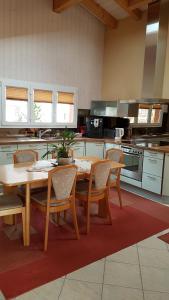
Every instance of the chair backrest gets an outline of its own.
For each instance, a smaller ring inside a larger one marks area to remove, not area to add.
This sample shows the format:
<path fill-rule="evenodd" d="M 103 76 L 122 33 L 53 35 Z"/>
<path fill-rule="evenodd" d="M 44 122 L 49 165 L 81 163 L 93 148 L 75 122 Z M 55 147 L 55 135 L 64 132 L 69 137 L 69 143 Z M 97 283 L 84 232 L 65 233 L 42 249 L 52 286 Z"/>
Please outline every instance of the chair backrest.
<path fill-rule="evenodd" d="M 76 183 L 77 167 L 74 165 L 66 165 L 68 166 L 63 166 L 57 167 L 50 171 L 49 170 L 48 177 L 48 200 L 51 204 L 51 202 L 56 202 L 60 200 L 68 200 L 70 197 L 75 195 L 75 187 Z M 55 194 L 55 201 L 51 200 L 51 194 L 52 186 Z"/>
<path fill-rule="evenodd" d="M 118 149 L 110 148 L 112 149 L 107 150 L 106 153 L 106 159 L 109 159 L 116 162 L 123 163 L 124 159 L 124 155 L 122 150 Z"/>
<path fill-rule="evenodd" d="M 89 185 L 89 190 L 95 189 L 99 191 L 100 190 L 104 190 L 108 187 L 109 179 L 111 168 L 111 161 L 109 160 L 102 160 L 97 162 L 93 164 L 92 163 L 91 170 Z"/>
<path fill-rule="evenodd" d="M 124 154 L 122 150 L 118 149 L 110 148 L 112 149 L 107 150 L 106 153 L 106 159 L 120 163 L 124 163 Z M 116 176 L 120 175 L 120 169 L 114 169 L 116 170 L 112 170 L 112 173 L 116 175 Z"/>
<path fill-rule="evenodd" d="M 38 153 L 36 151 L 28 149 L 29 150 L 17 150 L 13 155 L 13 160 L 14 164 L 28 162 L 36 162 L 38 159 Z"/>

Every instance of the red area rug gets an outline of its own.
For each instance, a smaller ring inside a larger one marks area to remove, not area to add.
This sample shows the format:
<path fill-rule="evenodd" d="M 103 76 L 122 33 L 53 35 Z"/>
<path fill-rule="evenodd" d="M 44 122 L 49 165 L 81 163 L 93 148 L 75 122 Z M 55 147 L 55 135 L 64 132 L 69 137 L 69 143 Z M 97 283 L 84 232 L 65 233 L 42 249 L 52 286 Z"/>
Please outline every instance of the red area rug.
<path fill-rule="evenodd" d="M 89 235 L 84 234 L 85 224 L 85 218 L 78 211 L 79 226 L 82 238 L 78 241 L 74 239 L 74 232 L 70 226 L 66 225 L 58 227 L 51 223 L 49 233 L 49 246 L 46 254 L 41 251 L 43 243 L 44 221 L 42 215 L 35 211 L 32 214 L 31 219 L 32 227 L 38 232 L 31 236 L 31 246 L 27 248 L 22 247 L 21 240 L 9 240 L 0 227 L 0 289 L 8 299 L 9 299 L 64 275 L 111 254 L 138 242 L 161 231 L 169 228 L 169 207 L 162 205 L 122 190 L 123 205 L 123 209 L 119 209 L 116 192 L 112 190 L 111 195 L 112 203 L 111 210 L 113 221 L 113 225 L 107 225 L 104 220 L 96 217 L 91 217 L 91 231 Z"/>
<path fill-rule="evenodd" d="M 163 235 L 158 237 L 160 239 L 165 242 L 169 244 L 169 233 L 167 233 Z"/>

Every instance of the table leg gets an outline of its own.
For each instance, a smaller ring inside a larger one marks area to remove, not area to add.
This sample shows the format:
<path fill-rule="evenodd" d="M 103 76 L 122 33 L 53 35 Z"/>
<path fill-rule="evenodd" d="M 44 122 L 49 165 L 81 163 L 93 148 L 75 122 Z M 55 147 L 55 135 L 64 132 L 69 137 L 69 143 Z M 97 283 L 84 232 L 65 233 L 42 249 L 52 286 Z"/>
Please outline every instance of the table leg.
<path fill-rule="evenodd" d="M 4 194 L 13 194 L 17 192 L 17 188 L 12 186 L 13 187 L 8 186 L 4 186 L 3 189 Z M 8 225 L 14 225 L 14 216 L 12 215 L 7 216 L 3 217 L 3 222 Z"/>
<path fill-rule="evenodd" d="M 26 237 L 26 241 L 25 245 L 28 246 L 30 245 L 30 185 L 28 182 L 26 185 L 26 207 L 25 226 Z"/>

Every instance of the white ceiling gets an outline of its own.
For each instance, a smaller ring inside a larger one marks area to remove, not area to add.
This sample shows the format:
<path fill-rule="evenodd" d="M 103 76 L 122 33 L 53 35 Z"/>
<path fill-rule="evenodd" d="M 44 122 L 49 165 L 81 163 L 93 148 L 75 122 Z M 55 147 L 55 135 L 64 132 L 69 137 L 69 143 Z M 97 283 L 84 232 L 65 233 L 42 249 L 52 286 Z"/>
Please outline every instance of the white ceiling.
<path fill-rule="evenodd" d="M 114 0 L 94 0 L 99 4 L 106 10 L 111 14 L 117 19 L 122 19 L 128 17 L 129 15 L 121 8 L 120 7 Z M 145 6 L 140 9 L 143 10 L 144 10 L 148 7 L 146 6 Z"/>

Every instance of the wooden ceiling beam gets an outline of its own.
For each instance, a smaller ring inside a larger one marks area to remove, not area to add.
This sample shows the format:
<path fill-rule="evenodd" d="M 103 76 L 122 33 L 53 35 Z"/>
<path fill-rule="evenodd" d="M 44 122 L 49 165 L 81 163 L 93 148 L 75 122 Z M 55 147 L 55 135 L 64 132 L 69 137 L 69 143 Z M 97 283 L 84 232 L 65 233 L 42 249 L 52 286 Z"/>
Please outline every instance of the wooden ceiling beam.
<path fill-rule="evenodd" d="M 82 0 L 80 4 L 82 6 L 86 9 L 103 23 L 107 26 L 114 29 L 115 28 L 117 27 L 117 23 L 118 23 L 117 19 L 114 17 L 109 13 L 101 6 L 93 0 Z"/>
<path fill-rule="evenodd" d="M 83 0 L 53 0 L 53 11 L 59 13 L 69 8 L 74 5 L 78 4 Z"/>
<path fill-rule="evenodd" d="M 146 5 L 147 5 L 152 2 L 154 1 L 152 0 L 128 0 L 128 5 L 129 9 L 133 10 L 143 6 Z"/>
<path fill-rule="evenodd" d="M 131 9 L 129 6 L 129 1 L 127 0 L 115 0 L 116 3 L 132 17 L 137 20 L 139 20 L 140 19 L 142 15 L 142 11 L 137 8 L 135 9 Z"/>

